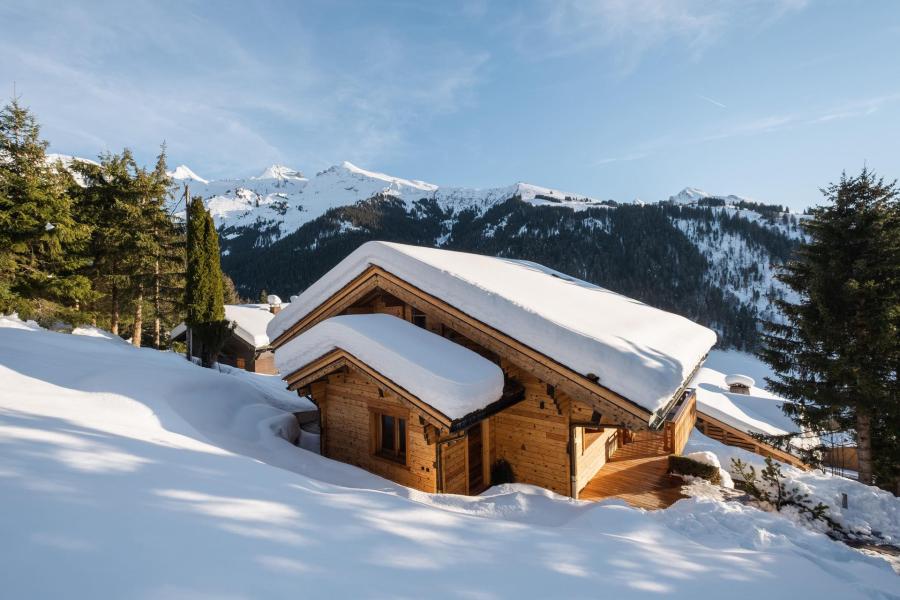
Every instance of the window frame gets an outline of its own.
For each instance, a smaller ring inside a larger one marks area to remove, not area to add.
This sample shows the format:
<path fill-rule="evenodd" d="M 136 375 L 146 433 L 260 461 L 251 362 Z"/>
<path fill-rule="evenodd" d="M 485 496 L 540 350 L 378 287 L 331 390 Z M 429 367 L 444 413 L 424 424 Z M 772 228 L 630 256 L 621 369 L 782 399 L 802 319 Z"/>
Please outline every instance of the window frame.
<path fill-rule="evenodd" d="M 399 466 L 408 466 L 409 444 L 409 415 L 408 411 L 390 409 L 378 407 L 370 409 L 371 435 L 372 440 L 371 449 L 373 456 Z M 383 448 L 383 419 L 386 417 L 393 419 L 393 450 L 387 450 Z M 398 422 L 403 421 L 402 427 Z"/>

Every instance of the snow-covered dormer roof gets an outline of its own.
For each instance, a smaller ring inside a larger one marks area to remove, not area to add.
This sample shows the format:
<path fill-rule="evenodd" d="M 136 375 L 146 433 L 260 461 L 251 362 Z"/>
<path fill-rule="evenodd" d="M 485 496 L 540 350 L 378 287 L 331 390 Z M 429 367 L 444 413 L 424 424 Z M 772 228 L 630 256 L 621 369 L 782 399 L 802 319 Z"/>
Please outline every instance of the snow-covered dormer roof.
<path fill-rule="evenodd" d="M 273 340 L 374 264 L 473 317 L 583 375 L 597 374 L 600 384 L 653 413 L 669 403 L 716 341 L 715 332 L 684 318 L 535 263 L 385 242 L 366 242 L 296 298 L 271 321 L 266 332 Z"/>
<path fill-rule="evenodd" d="M 502 370 L 495 364 L 466 348 L 396 317 L 382 314 L 336 316 L 321 322 L 290 341 L 276 351 L 276 365 L 281 373 L 291 373 L 338 349 L 346 351 L 451 419 L 458 419 L 483 408 L 500 399 L 503 392 L 504 378 Z"/>

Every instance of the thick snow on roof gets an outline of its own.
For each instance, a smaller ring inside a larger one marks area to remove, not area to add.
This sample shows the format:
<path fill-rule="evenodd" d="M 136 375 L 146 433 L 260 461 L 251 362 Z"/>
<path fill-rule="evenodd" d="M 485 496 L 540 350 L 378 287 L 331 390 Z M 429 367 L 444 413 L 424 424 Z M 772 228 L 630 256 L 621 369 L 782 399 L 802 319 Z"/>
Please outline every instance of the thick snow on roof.
<path fill-rule="evenodd" d="M 316 325 L 277 350 L 275 354 L 277 367 L 280 373 L 291 373 L 337 348 L 345 350 L 420 399 L 452 419 L 458 419 L 499 399 L 503 393 L 504 378 L 502 370 L 498 366 L 466 348 L 399 318 L 381 314 L 334 316 Z"/>
<path fill-rule="evenodd" d="M 225 305 L 225 318 L 235 323 L 234 333 L 239 337 L 255 348 L 264 348 L 270 343 L 266 332 L 267 326 L 274 316 L 270 311 L 268 304 L 244 304 L 242 305 Z M 186 329 L 185 324 L 181 323 L 171 330 L 170 337 L 175 338 L 181 335 Z M 285 303 L 280 306 L 287 306 Z"/>
<path fill-rule="evenodd" d="M 503 332 L 580 373 L 599 375 L 599 383 L 651 411 L 665 405 L 717 340 L 714 332 L 687 319 L 655 308 L 611 291 L 530 262 L 384 242 L 369 242 L 360 247 L 300 295 L 290 307 L 282 311 L 269 323 L 268 334 L 272 340 L 332 295 L 370 265 L 377 265 L 498 330 Z"/>
<path fill-rule="evenodd" d="M 705 367 L 700 369 L 690 385 L 696 388 L 698 410 L 744 432 L 772 435 L 780 435 L 797 431 L 797 427 L 782 410 L 782 406 L 788 401 L 768 391 L 755 386 L 750 387 L 748 394 L 730 393 L 725 374 L 713 369 Z"/>

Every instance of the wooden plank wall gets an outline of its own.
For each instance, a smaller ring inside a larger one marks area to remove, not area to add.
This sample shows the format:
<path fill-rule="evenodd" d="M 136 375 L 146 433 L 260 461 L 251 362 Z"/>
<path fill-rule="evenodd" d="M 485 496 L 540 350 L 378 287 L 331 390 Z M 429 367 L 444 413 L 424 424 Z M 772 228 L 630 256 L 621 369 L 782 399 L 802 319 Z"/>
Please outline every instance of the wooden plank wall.
<path fill-rule="evenodd" d="M 278 373 L 274 359 L 274 353 L 270 351 L 266 351 L 259 354 L 255 359 L 253 363 L 253 371 L 257 373 L 269 374 L 273 375 Z"/>
<path fill-rule="evenodd" d="M 698 412 L 696 420 L 696 426 L 704 435 L 728 445 L 738 447 L 760 455 L 778 460 L 802 469 L 810 468 L 798 458 L 790 454 L 762 443 L 751 436 L 703 413 Z"/>
<path fill-rule="evenodd" d="M 609 439 L 617 436 L 617 429 L 613 427 L 604 429 L 602 433 L 593 439 L 593 441 L 589 446 L 585 447 L 584 427 L 576 427 L 574 431 L 574 445 L 576 453 L 576 488 L 580 492 L 606 463 L 606 446 Z M 571 401 L 571 420 L 577 422 L 589 422 L 593 413 L 593 408 L 582 402 Z"/>
<path fill-rule="evenodd" d="M 564 495 L 569 495 L 568 416 L 568 398 L 559 392 L 555 401 L 547 392 L 547 386 L 535 377 L 503 361 L 502 368 L 525 386 L 525 399 L 490 418 L 491 460 L 506 459 L 511 465 L 517 482 L 538 485 Z"/>
<path fill-rule="evenodd" d="M 441 445 L 442 459 L 442 493 L 467 494 L 468 490 L 467 447 L 467 439 L 464 437 Z"/>
<path fill-rule="evenodd" d="M 424 427 L 417 412 L 409 408 L 386 389 L 380 397 L 378 386 L 360 374 L 352 372 L 346 373 L 336 373 L 328 376 L 326 385 L 312 391 L 321 410 L 326 432 L 324 454 L 330 458 L 355 465 L 401 484 L 427 492 L 436 492 L 435 446 L 428 444 L 425 438 Z M 388 410 L 408 412 L 407 465 L 401 465 L 373 454 L 374 442 L 372 438 L 371 410 L 380 408 Z"/>

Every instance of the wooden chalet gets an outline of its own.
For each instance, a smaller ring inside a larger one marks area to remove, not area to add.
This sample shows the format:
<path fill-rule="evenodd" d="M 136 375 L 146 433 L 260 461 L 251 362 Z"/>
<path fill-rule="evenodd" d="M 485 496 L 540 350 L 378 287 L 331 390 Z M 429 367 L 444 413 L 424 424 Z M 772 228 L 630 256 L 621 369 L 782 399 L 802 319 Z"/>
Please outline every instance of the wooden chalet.
<path fill-rule="evenodd" d="M 217 362 L 253 372 L 265 374 L 278 374 L 266 331 L 266 327 L 273 317 L 285 306 L 276 296 L 272 296 L 277 302 L 266 304 L 225 305 L 225 317 L 235 325 L 218 356 Z M 170 331 L 170 340 L 175 341 L 187 341 L 188 332 L 185 324 L 181 323 Z M 194 348 L 193 356 L 200 358 L 199 348 Z"/>
<path fill-rule="evenodd" d="M 667 455 L 682 451 L 696 419 L 695 394 L 687 385 L 715 342 L 715 333 L 690 321 L 533 263 L 372 241 L 358 249 L 297 298 L 267 327 L 277 364 L 290 389 L 311 397 L 320 409 L 321 453 L 426 492 L 477 494 L 490 485 L 503 463 L 510 466 L 515 482 L 534 484 L 574 498 L 624 497 L 634 504 L 652 507 L 678 497 L 676 484 L 664 473 Z M 437 390 L 449 377 L 441 369 L 442 356 L 452 344 L 497 370 L 492 395 L 486 395 L 487 384 L 473 387 L 467 402 L 464 375 L 454 382 L 456 396 Z M 340 320 L 341 316 L 385 314 L 374 327 L 369 322 Z M 431 364 L 432 371 L 417 363 L 422 359 Z M 411 341 L 401 344 L 391 339 L 398 336 Z"/>

